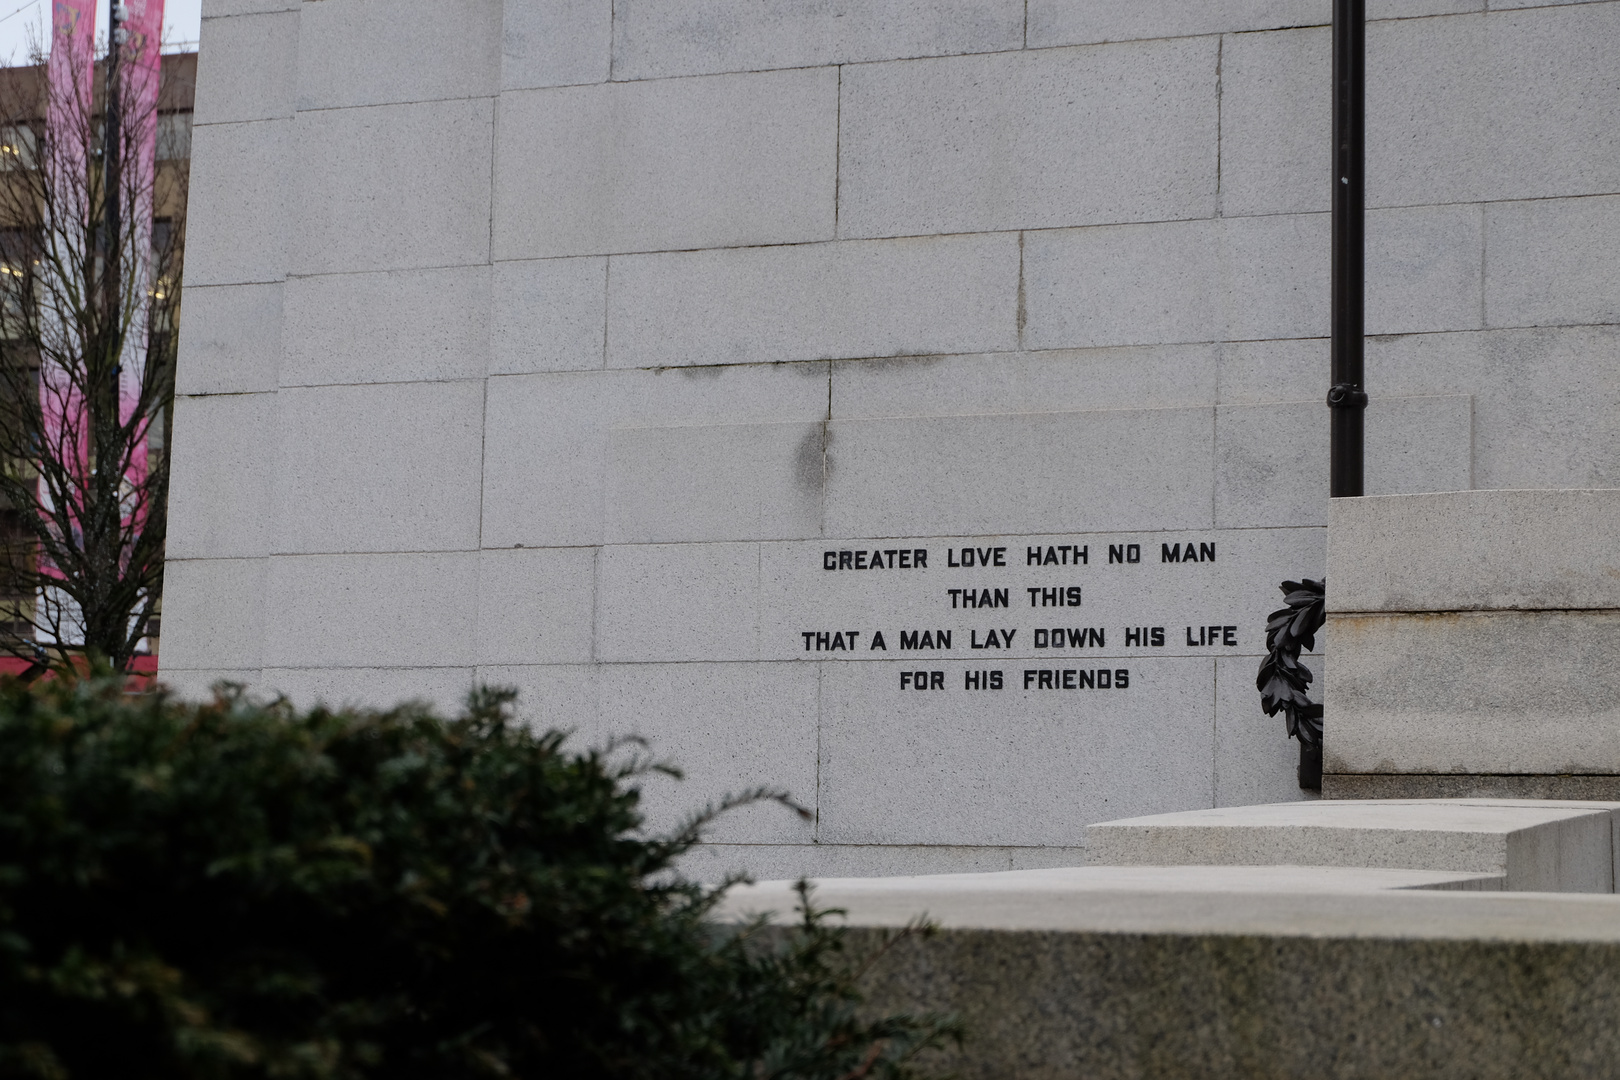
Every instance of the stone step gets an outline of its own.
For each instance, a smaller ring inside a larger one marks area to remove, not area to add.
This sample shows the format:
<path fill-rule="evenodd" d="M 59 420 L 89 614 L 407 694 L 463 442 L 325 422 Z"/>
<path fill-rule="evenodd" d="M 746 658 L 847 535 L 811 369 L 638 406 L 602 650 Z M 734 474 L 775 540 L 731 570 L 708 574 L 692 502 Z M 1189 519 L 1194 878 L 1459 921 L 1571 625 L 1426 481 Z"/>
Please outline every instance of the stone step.
<path fill-rule="evenodd" d="M 1507 891 L 1614 893 L 1615 887 L 1616 816 L 1620 803 L 1463 799 L 1459 800 L 1325 800 L 1181 812 L 1101 823 L 1087 828 L 1087 863 L 1108 866 L 1259 865 L 1337 866 L 1501 874 Z"/>
<path fill-rule="evenodd" d="M 1502 874 L 1325 866 L 1265 866 L 1191 865 L 1183 866 L 1098 866 L 894 877 L 813 879 L 815 905 L 845 909 L 867 926 L 882 918 L 899 925 L 923 911 L 937 914 L 946 908 L 963 917 L 970 911 L 992 912 L 1008 904 L 1061 909 L 1068 897 L 1092 904 L 1100 894 L 1344 894 L 1399 890 L 1450 891 L 1501 891 L 1505 880 Z M 788 915 L 798 904 L 794 881 L 781 880 L 734 886 L 716 911 L 723 921 L 763 914 Z"/>
<path fill-rule="evenodd" d="M 963 1077 L 1122 1080 L 1172 1076 L 1251 1080 L 1293 1077 L 1422 1077 L 1435 1080 L 1549 1080 L 1613 1076 L 1620 1056 L 1620 896 L 1387 889 L 1354 892 L 1222 891 L 1165 888 L 1047 891 L 1008 887 L 1021 880 L 1057 881 L 1063 870 L 920 879 L 828 880 L 816 893 L 817 902 L 847 908 L 845 947 L 854 958 L 883 953 L 861 979 L 872 1014 L 946 1012 L 962 1017 L 971 1036 L 930 1063 Z M 892 943 L 894 928 L 925 912 L 940 927 L 936 934 Z M 792 899 L 786 882 L 768 883 L 777 900 Z M 780 925 L 793 923 L 791 910 L 772 903 Z"/>

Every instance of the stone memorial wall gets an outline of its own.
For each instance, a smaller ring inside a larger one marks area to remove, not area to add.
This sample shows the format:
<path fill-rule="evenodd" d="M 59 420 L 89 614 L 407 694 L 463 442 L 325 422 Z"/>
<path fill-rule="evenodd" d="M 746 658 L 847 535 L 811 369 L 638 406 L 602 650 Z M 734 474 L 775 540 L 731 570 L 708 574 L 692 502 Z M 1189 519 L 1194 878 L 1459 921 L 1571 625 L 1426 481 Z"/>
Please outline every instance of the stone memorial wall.
<path fill-rule="evenodd" d="M 732 789 L 776 784 L 814 811 L 810 821 L 758 806 L 722 820 L 698 864 L 771 876 L 1005 868 L 1076 862 L 1086 823 L 1158 812 L 1298 798 L 1295 746 L 1259 711 L 1254 676 L 1278 582 L 1325 568 L 1329 56 L 1327 0 L 830 0 L 204 0 L 161 665 L 165 679 L 190 695 L 225 677 L 302 700 L 455 702 L 476 680 L 519 687 L 525 717 L 575 729 L 582 744 L 638 733 L 689 775 L 646 792 L 660 824 Z M 1483 0 L 1372 0 L 1369 32 L 1368 493 L 1620 485 L 1620 89 L 1612 59 L 1620 2 L 1485 7 Z"/>

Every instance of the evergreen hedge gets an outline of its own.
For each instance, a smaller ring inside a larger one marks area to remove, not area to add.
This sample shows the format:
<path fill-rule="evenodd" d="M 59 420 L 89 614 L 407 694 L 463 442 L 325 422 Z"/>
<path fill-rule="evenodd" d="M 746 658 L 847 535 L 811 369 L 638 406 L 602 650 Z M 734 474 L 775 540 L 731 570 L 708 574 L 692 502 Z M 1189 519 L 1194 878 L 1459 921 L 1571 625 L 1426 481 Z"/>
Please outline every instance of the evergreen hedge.
<path fill-rule="evenodd" d="M 511 719 L 509 691 L 480 690 L 448 721 L 415 704 L 386 711 L 301 710 L 223 689 L 209 705 L 181 704 L 159 693 L 127 696 L 116 679 L 0 684 L 0 1075 L 46 1078 L 367 1078 L 452 1080 L 459 1077 L 840 1078 L 911 1076 L 915 1053 L 960 1034 L 940 1018 L 864 1018 L 855 976 L 870 958 L 852 955 L 839 931 L 807 901 L 792 932 L 719 926 L 708 918 L 720 893 L 682 879 L 675 865 L 719 806 L 671 837 L 645 836 L 636 785 L 655 765 L 633 748 L 571 753 L 558 732 L 539 733 Z M 758 790 L 736 801 L 786 797 Z"/>

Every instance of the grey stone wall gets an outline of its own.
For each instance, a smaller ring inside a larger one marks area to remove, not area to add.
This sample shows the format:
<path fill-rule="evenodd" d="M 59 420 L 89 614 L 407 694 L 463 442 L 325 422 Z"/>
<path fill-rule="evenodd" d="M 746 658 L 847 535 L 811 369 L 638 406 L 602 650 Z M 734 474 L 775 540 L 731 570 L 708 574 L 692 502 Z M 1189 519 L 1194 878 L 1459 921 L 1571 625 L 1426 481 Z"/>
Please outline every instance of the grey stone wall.
<path fill-rule="evenodd" d="M 595 740 L 633 729 L 688 768 L 687 784 L 648 791 L 658 821 L 742 785 L 782 784 L 818 812 L 811 824 L 753 811 L 724 823 L 705 865 L 780 874 L 990 868 L 1073 862 L 1087 821 L 1294 797 L 1293 747 L 1258 710 L 1251 680 L 1277 580 L 1322 572 L 1326 500 L 1328 3 L 1324 0 L 834 0 L 306 0 L 209 0 L 204 6 L 162 658 L 163 677 L 190 694 L 225 676 L 304 698 L 453 701 L 477 679 L 520 686 L 525 714 Z M 1369 33 L 1369 492 L 1620 485 L 1620 86 L 1612 59 L 1620 2 L 1485 7 L 1483 0 L 1373 0 Z M 958 680 L 987 665 L 961 639 L 1001 625 L 1021 632 L 1000 667 L 1019 683 L 1045 612 L 952 613 L 945 587 L 1073 585 L 1086 600 L 1062 625 L 1106 627 L 1107 647 L 1064 652 L 1064 663 L 1133 672 L 1127 693 L 969 695 Z M 824 550 L 927 548 L 929 569 L 852 578 L 819 569 Z M 871 659 L 871 633 L 944 625 L 959 635 L 941 660 Z M 951 570 L 939 560 L 964 546 L 1007 547 L 1012 565 L 991 575 Z M 1019 555 L 1034 544 L 1089 547 L 1085 567 L 1036 573 Z M 800 648 L 804 630 L 863 632 L 853 660 Z M 1177 541 L 1218 547 L 1219 562 L 1165 566 L 1154 555 Z M 945 671 L 951 689 L 932 698 L 899 687 L 910 667 Z M 1237 645 L 1188 646 L 1179 635 L 1207 624 L 1239 626 Z M 1174 646 L 1126 648 L 1125 626 L 1166 625 Z M 1136 542 L 1144 565 L 1106 564 L 1104 551 Z"/>

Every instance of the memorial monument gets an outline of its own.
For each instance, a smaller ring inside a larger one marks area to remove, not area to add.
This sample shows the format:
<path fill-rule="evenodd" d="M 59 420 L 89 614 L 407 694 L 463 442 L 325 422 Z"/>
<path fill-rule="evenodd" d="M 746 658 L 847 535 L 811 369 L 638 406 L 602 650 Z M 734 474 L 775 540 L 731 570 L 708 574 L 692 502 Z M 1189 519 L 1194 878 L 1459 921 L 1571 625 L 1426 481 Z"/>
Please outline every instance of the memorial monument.
<path fill-rule="evenodd" d="M 637 732 L 690 776 L 647 793 L 660 822 L 743 786 L 779 785 L 814 811 L 809 823 L 763 808 L 721 822 L 702 869 L 775 877 L 1016 869 L 1084 863 L 1087 825 L 1140 815 L 1301 799 L 1294 748 L 1253 687 L 1277 584 L 1328 569 L 1329 5 L 978 0 L 810 5 L 732 0 L 319 0 L 217 0 L 204 4 L 160 672 L 188 695 L 224 678 L 303 699 L 452 702 L 477 680 L 518 686 L 525 715 L 594 741 Z M 1374 3 L 1367 31 L 1366 494 L 1620 487 L 1620 87 L 1612 75 L 1620 2 L 1484 10 L 1479 0 Z M 1376 755 L 1334 758 L 1337 610 L 1329 580 L 1326 780 L 1388 772 Z M 1428 554 L 1365 547 L 1364 557 L 1419 565 Z"/>

